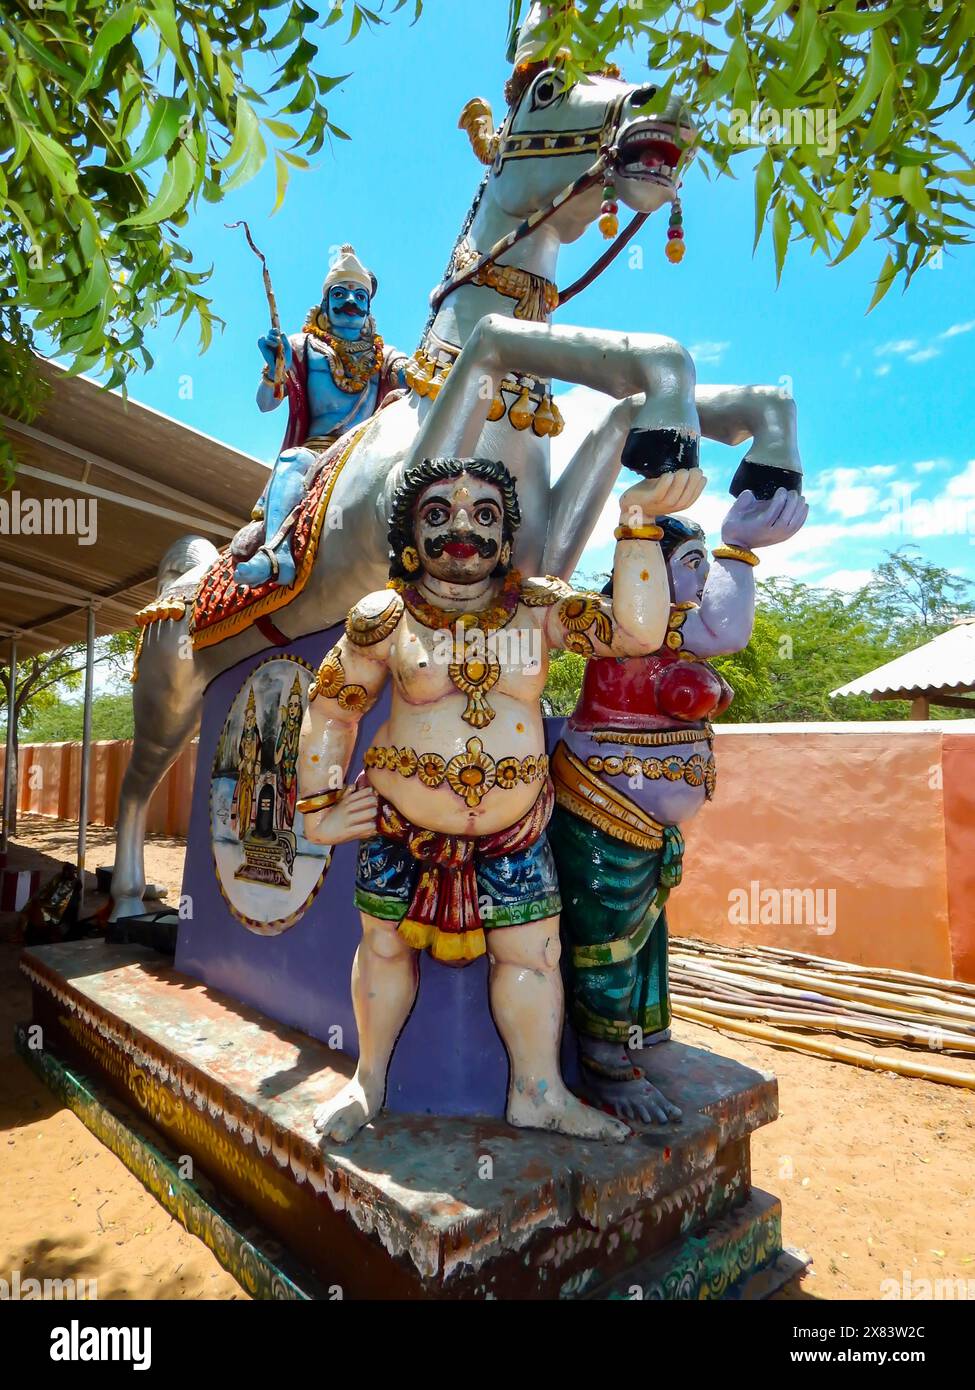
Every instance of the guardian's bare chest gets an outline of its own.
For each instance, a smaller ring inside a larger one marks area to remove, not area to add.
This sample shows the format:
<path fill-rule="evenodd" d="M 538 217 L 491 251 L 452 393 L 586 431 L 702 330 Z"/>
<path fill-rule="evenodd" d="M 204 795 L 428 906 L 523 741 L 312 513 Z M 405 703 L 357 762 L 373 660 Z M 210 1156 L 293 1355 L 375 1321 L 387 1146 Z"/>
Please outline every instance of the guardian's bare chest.
<path fill-rule="evenodd" d="M 458 627 L 439 629 L 428 628 L 407 613 L 401 621 L 390 654 L 390 671 L 399 691 L 410 703 L 427 703 L 469 683 L 480 684 L 487 679 L 496 693 L 523 700 L 539 699 L 547 675 L 548 659 L 541 626 L 521 609 L 506 627 L 487 633 L 478 628 L 468 628 L 462 632 Z"/>

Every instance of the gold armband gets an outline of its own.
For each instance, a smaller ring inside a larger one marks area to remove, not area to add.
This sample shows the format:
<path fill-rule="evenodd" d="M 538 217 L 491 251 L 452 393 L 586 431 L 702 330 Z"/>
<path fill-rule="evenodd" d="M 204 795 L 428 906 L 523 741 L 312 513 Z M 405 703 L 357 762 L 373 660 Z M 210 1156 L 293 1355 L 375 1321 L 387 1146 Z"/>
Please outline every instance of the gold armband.
<path fill-rule="evenodd" d="M 760 563 L 759 558 L 754 552 L 749 549 L 733 545 L 723 545 L 714 549 L 713 554 L 714 559 L 729 559 L 738 560 L 752 567 L 756 566 Z"/>
<path fill-rule="evenodd" d="M 276 384 L 274 377 L 270 372 L 270 368 L 266 365 L 263 367 L 261 380 L 265 384 L 272 387 Z"/>
<path fill-rule="evenodd" d="M 346 787 L 337 789 L 299 799 L 296 804 L 296 810 L 304 815 L 329 809 L 337 804 L 345 795 Z"/>
<path fill-rule="evenodd" d="M 663 539 L 665 534 L 662 528 L 657 525 L 633 526 L 619 525 L 614 532 L 614 536 L 617 541 L 624 540 L 644 540 L 659 541 Z"/>

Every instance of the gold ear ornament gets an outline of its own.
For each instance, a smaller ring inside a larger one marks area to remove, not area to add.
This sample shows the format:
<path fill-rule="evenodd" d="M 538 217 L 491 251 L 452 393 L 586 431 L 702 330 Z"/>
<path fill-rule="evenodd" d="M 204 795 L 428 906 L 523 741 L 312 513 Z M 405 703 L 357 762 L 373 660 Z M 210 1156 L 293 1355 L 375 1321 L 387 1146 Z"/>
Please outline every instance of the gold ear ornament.
<path fill-rule="evenodd" d="M 492 108 L 488 102 L 479 97 L 471 99 L 465 106 L 458 121 L 458 127 L 466 132 L 475 155 L 481 163 L 487 166 L 491 165 L 497 156 L 499 145 L 499 138 L 495 128 Z"/>

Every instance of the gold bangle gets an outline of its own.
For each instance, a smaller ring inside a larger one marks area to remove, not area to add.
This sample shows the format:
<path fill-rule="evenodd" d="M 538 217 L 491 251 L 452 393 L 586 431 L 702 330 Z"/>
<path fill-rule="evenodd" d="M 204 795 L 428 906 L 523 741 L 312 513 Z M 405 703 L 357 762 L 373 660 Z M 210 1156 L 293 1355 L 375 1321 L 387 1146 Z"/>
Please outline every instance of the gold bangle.
<path fill-rule="evenodd" d="M 317 812 L 328 809 L 337 804 L 345 796 L 346 788 L 344 787 L 339 789 L 317 794 L 297 800 L 296 810 L 304 814 Z"/>
<path fill-rule="evenodd" d="M 724 545 L 716 548 L 712 551 L 714 559 L 729 559 L 738 560 L 752 567 L 757 566 L 760 562 L 759 557 L 749 549 L 733 545 Z"/>
<path fill-rule="evenodd" d="M 642 540 L 659 541 L 663 539 L 665 534 L 662 528 L 657 525 L 633 526 L 619 525 L 614 532 L 615 540 Z"/>
<path fill-rule="evenodd" d="M 262 382 L 270 386 L 275 386 L 275 378 L 270 374 L 270 370 L 266 364 L 262 371 Z"/>

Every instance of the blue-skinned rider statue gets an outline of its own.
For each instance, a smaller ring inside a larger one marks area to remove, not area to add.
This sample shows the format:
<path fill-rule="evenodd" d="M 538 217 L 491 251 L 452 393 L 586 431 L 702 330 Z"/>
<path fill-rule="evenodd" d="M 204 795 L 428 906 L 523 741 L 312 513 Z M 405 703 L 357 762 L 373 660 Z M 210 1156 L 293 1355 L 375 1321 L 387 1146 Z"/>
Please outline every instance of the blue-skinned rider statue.
<path fill-rule="evenodd" d="M 290 524 L 325 451 L 343 434 L 368 419 L 396 392 L 405 388 L 406 355 L 382 343 L 370 311 L 377 288 L 377 278 L 360 263 L 351 245 L 343 245 L 324 282 L 321 303 L 311 308 L 302 332 L 286 337 L 273 327 L 257 344 L 266 364 L 256 398 L 263 413 L 277 408 L 282 397 L 275 392 L 274 375 L 279 349 L 283 350 L 289 419 L 284 441 L 270 480 L 254 511 L 252 522 L 233 541 L 236 581 L 252 587 L 272 581 L 283 586 L 294 581 L 295 567 L 290 544 Z"/>
<path fill-rule="evenodd" d="M 671 516 L 658 518 L 671 591 L 671 611 L 665 643 L 653 656 L 587 660 L 581 696 L 551 760 L 557 803 L 549 832 L 563 900 L 563 956 L 567 969 L 567 1002 L 577 1037 L 582 1085 L 586 1098 L 624 1119 L 647 1123 L 679 1120 L 681 1112 L 650 1083 L 652 1044 L 668 1037 L 670 1013 L 665 902 L 681 878 L 682 826 L 713 795 L 715 775 L 710 718 L 727 710 L 734 693 L 706 659 L 743 650 L 750 638 L 754 619 L 754 549 L 790 539 L 804 523 L 808 510 L 802 495 L 781 489 L 768 501 L 757 500 L 750 491 L 742 492 L 726 516 L 711 566 L 703 530 L 691 521 Z"/>

